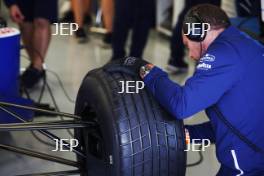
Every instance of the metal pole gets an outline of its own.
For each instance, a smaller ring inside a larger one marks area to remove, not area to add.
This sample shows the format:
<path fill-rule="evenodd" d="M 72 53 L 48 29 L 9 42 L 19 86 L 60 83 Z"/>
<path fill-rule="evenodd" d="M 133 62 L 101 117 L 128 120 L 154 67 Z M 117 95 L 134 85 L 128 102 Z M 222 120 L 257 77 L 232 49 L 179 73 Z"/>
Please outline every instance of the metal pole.
<path fill-rule="evenodd" d="M 33 157 L 45 160 L 51 161 L 62 164 L 75 167 L 79 167 L 79 163 L 74 161 L 69 160 L 62 158 L 50 155 L 42 153 L 27 149 L 16 147 L 8 145 L 0 144 L 0 147 L 1 149 L 13 152 L 22 154 Z"/>
<path fill-rule="evenodd" d="M 0 124 L 0 131 L 15 131 L 40 130 L 49 130 L 59 129 L 78 128 L 83 128 L 87 127 L 87 124 L 82 122 L 69 121 L 67 122 L 55 121 L 57 122 L 34 122 L 18 123 L 4 124 Z"/>
<path fill-rule="evenodd" d="M 0 101 L 0 105 L 5 106 L 14 107 L 22 109 L 30 110 L 35 111 L 47 113 L 57 115 L 73 118 L 80 120 L 82 118 L 79 116 L 67 113 L 61 112 L 51 111 L 43 109 L 37 108 L 26 106 L 21 105 L 12 103 L 4 102 Z"/>
<path fill-rule="evenodd" d="M 68 171 L 61 171 L 55 172 L 39 173 L 27 174 L 19 175 L 15 175 L 18 176 L 67 176 L 79 174 L 82 172 L 79 170 L 70 170 Z"/>
<path fill-rule="evenodd" d="M 18 176 L 68 176 L 73 175 L 80 174 L 81 171 L 79 170 L 70 170 L 68 171 L 61 171 L 55 172 L 39 173 L 27 174 L 19 175 L 15 175 Z"/>
<path fill-rule="evenodd" d="M 39 132 L 47 137 L 52 140 L 54 139 L 58 139 L 59 143 L 61 143 L 61 142 L 60 138 L 55 135 L 54 134 L 49 132 L 45 130 L 39 130 Z M 12 112 L 7 109 L 2 107 L 1 105 L 0 108 L 0 109 L 7 113 L 9 113 L 9 114 L 23 122 L 27 122 L 25 120 L 15 113 Z M 73 152 L 80 156 L 84 158 L 86 158 L 86 156 L 81 152 L 75 149 L 73 149 Z M 65 143 L 69 145 L 64 146 L 67 148 L 71 147 L 70 146 L 66 141 Z"/>

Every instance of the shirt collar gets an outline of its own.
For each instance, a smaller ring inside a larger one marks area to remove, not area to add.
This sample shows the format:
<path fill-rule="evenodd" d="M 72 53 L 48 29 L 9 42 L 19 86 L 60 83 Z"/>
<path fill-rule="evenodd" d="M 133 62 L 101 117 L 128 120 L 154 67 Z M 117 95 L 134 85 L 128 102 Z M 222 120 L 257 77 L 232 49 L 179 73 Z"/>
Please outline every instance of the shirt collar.
<path fill-rule="evenodd" d="M 232 26 L 230 26 L 227 28 L 220 34 L 219 35 L 216 39 L 217 40 L 225 38 L 229 38 L 235 36 L 242 34 L 241 33 L 237 28 L 231 25 Z"/>

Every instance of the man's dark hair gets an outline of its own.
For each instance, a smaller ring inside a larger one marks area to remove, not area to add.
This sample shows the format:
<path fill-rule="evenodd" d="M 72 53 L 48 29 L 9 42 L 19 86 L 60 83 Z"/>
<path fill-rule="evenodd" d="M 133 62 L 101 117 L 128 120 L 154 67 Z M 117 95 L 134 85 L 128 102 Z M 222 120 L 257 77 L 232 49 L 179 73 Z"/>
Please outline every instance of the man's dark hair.
<path fill-rule="evenodd" d="M 208 4 L 201 4 L 191 8 L 187 13 L 185 17 L 184 23 L 183 26 L 186 23 L 192 23 L 193 20 L 189 21 L 191 18 L 198 18 L 198 20 L 202 23 L 210 23 L 211 29 L 228 28 L 226 27 L 230 26 L 230 21 L 226 13 L 219 7 L 214 5 Z"/>

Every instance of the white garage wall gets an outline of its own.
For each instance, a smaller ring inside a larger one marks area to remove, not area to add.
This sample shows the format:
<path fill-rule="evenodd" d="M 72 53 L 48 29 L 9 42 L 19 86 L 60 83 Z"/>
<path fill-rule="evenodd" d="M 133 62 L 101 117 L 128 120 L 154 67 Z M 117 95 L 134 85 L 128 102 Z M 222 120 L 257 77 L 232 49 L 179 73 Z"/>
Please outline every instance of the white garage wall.
<path fill-rule="evenodd" d="M 224 9 L 226 13 L 227 13 L 229 17 L 233 17 L 237 16 L 235 5 L 235 0 L 222 0 L 222 4 L 221 5 L 222 9 Z"/>
<path fill-rule="evenodd" d="M 69 10 L 70 8 L 70 1 L 68 0 L 59 0 L 58 3 L 59 8 L 58 12 L 59 18 L 61 18 L 65 12 Z"/>
<path fill-rule="evenodd" d="M 174 0 L 173 3 L 174 8 L 173 19 L 173 26 L 175 25 L 178 19 L 178 17 L 184 6 L 185 2 L 185 0 Z"/>

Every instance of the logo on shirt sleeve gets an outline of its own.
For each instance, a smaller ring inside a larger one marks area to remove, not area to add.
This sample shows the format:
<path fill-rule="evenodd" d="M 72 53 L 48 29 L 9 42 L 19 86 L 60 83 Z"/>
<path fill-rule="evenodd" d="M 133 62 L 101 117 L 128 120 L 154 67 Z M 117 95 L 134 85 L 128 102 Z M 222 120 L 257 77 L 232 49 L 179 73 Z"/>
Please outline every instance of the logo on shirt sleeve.
<path fill-rule="evenodd" d="M 211 69 L 212 66 L 209 64 L 203 63 L 199 63 L 196 68 L 200 70 L 207 70 Z"/>
<path fill-rule="evenodd" d="M 215 56 L 207 53 L 207 54 L 204 55 L 200 60 L 200 62 L 214 62 L 215 60 Z"/>
<path fill-rule="evenodd" d="M 207 53 L 207 54 L 204 55 L 199 61 L 199 63 L 196 68 L 199 70 L 208 70 L 212 68 L 212 64 L 211 66 L 212 62 L 216 61 L 215 60 L 215 56 Z"/>

